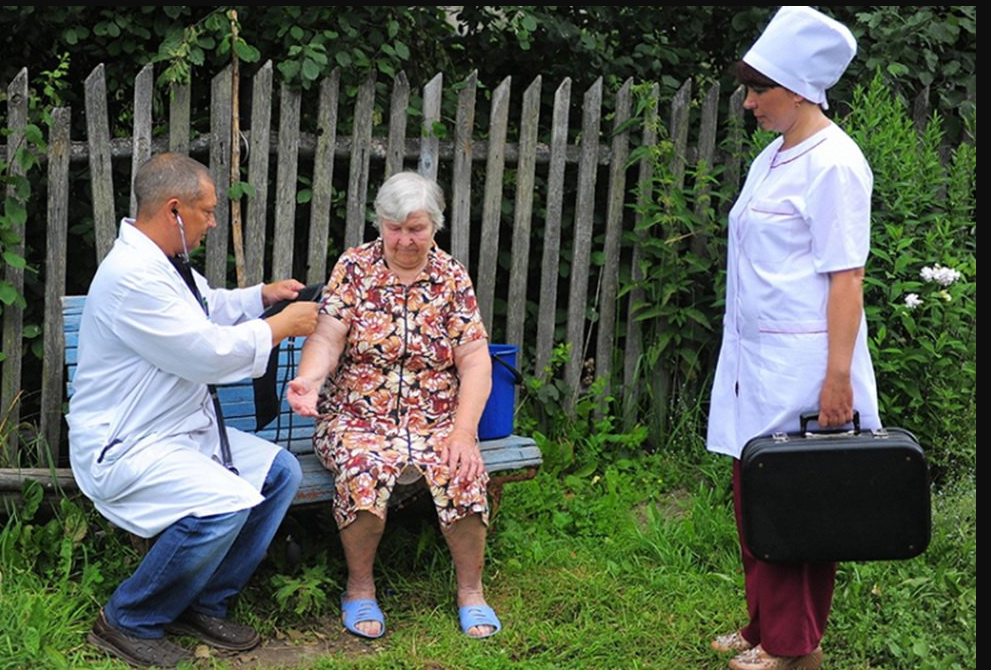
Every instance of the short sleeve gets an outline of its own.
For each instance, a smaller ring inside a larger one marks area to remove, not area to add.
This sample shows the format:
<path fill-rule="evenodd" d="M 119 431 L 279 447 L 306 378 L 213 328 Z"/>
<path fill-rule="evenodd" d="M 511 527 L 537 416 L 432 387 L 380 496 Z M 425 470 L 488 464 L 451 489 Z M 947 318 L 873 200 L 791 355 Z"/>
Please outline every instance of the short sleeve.
<path fill-rule="evenodd" d="M 357 299 L 356 284 L 359 266 L 352 254 L 346 253 L 338 260 L 333 269 L 327 284 L 324 289 L 320 305 L 319 313 L 333 317 L 342 322 L 346 328 L 350 328 Z"/>
<path fill-rule="evenodd" d="M 870 246 L 871 197 L 874 178 L 865 160 L 862 165 L 852 164 L 837 164 L 826 169 L 813 183 L 807 196 L 807 212 L 812 238 L 812 254 L 816 272 L 825 273 L 863 267 L 866 263 Z"/>
<path fill-rule="evenodd" d="M 451 305 L 451 310 L 447 320 L 448 336 L 455 347 L 470 343 L 474 340 L 488 338 L 487 332 L 483 323 L 471 280 L 463 265 L 455 263 L 451 278 L 453 295 Z"/>

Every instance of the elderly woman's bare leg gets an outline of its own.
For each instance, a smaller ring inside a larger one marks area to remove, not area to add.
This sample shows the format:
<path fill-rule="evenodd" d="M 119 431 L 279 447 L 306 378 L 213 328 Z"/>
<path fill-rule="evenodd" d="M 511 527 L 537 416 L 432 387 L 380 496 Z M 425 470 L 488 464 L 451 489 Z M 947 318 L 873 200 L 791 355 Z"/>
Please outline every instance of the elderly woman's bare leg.
<path fill-rule="evenodd" d="M 344 600 L 349 601 L 368 598 L 375 599 L 376 595 L 373 571 L 376 552 L 385 527 L 385 520 L 369 512 L 359 510 L 354 521 L 339 532 L 344 551 L 348 569 L 347 585 Z M 381 624 L 376 621 L 364 621 L 356 624 L 357 628 L 368 635 L 377 636 L 381 630 Z"/>
<path fill-rule="evenodd" d="M 457 601 L 459 608 L 471 605 L 487 605 L 483 594 L 482 577 L 486 534 L 487 530 L 479 514 L 472 514 L 450 525 L 443 533 L 451 552 L 456 572 L 457 590 Z M 482 637 L 494 632 L 495 626 L 481 625 L 469 628 L 466 632 L 472 637 Z"/>

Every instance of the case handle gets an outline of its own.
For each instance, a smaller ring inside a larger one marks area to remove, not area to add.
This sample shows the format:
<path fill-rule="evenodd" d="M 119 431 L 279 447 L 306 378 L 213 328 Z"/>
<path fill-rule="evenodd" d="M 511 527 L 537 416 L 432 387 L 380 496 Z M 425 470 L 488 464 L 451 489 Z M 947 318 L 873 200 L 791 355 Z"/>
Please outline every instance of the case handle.
<path fill-rule="evenodd" d="M 844 428 L 820 429 L 819 431 L 808 431 L 808 425 L 810 421 L 818 422 L 819 411 L 817 410 L 804 412 L 800 414 L 800 432 L 807 437 L 824 437 L 834 435 L 859 435 L 861 431 L 859 411 L 855 409 L 853 412 L 853 427 L 852 431 Z"/>

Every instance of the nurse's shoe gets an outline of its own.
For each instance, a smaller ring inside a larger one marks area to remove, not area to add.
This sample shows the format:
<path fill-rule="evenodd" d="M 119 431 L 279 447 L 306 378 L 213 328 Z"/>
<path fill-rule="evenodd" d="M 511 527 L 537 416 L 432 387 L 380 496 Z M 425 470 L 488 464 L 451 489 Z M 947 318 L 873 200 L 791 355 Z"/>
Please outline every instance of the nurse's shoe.
<path fill-rule="evenodd" d="M 87 638 L 90 643 L 136 667 L 149 667 L 174 668 L 183 662 L 192 662 L 196 659 L 192 653 L 164 638 L 148 639 L 134 637 L 112 627 L 106 620 L 102 608 Z"/>
<path fill-rule="evenodd" d="M 823 658 L 822 649 L 820 645 L 808 655 L 785 657 L 773 656 L 767 652 L 759 645 L 742 653 L 729 661 L 729 669 L 734 670 L 820 670 Z"/>
<path fill-rule="evenodd" d="M 710 645 L 713 650 L 722 653 L 734 652 L 738 654 L 751 649 L 754 645 L 745 639 L 739 631 L 734 632 L 718 636 L 712 641 Z"/>

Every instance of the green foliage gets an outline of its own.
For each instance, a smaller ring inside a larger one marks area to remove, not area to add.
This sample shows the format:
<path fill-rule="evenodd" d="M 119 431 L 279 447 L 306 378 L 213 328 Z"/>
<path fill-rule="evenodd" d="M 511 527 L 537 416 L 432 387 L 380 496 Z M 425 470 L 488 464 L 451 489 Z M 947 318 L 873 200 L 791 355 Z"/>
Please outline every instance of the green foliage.
<path fill-rule="evenodd" d="M 904 101 L 910 102 L 926 86 L 935 97 L 934 104 L 944 120 L 945 129 L 956 142 L 962 137 L 963 120 L 976 114 L 976 12 L 977 6 L 870 6 L 857 8 L 849 20 L 861 45 L 866 47 L 845 77 L 853 81 L 866 81 L 878 70 L 882 71 L 886 86 Z"/>
<path fill-rule="evenodd" d="M 87 611 L 94 594 L 103 580 L 99 562 L 90 564 L 86 561 L 89 524 L 84 510 L 66 498 L 60 499 L 54 512 L 47 520 L 42 518 L 44 490 L 37 481 L 27 479 L 22 488 L 20 501 L 12 505 L 8 501 L 5 525 L 0 530 L 0 628 L 6 641 L 0 644 L 0 667 L 72 667 L 68 652 L 88 622 Z"/>
<path fill-rule="evenodd" d="M 653 145 L 638 148 L 630 157 L 631 165 L 648 157 L 652 170 L 651 180 L 636 186 L 636 226 L 625 242 L 639 246 L 638 266 L 621 287 L 620 296 L 630 294 L 633 320 L 642 326 L 643 353 L 637 364 L 637 386 L 641 391 L 641 407 L 633 408 L 637 416 L 651 417 L 651 438 L 657 444 L 669 444 L 673 427 L 681 420 L 680 406 L 708 392 L 705 383 L 715 355 L 724 281 L 725 236 L 720 209 L 737 186 L 721 183 L 722 166 L 713 168 L 702 162 L 688 167 L 676 159 L 673 145 L 665 138 Z M 665 137 L 664 126 L 657 126 L 658 136 Z"/>
<path fill-rule="evenodd" d="M 569 359 L 570 344 L 560 344 L 554 348 L 552 355 L 541 375 L 532 377 L 524 376 L 524 392 L 520 400 L 521 412 L 517 419 L 517 431 L 533 436 L 541 450 L 544 460 L 543 470 L 555 473 L 571 473 L 580 478 L 603 472 L 606 466 L 636 455 L 647 436 L 647 426 L 638 425 L 629 431 L 619 431 L 617 419 L 607 410 L 615 398 L 605 393 L 605 380 L 601 378 L 593 380 L 575 397 L 572 391 L 558 373 Z"/>
<path fill-rule="evenodd" d="M 341 587 L 337 580 L 328 574 L 325 554 L 322 560 L 318 560 L 315 564 L 304 567 L 300 575 L 292 576 L 279 573 L 272 576 L 271 585 L 274 589 L 274 598 L 280 612 L 292 611 L 296 616 L 313 616 L 321 614 L 327 610 L 330 599 L 329 594 L 338 591 Z"/>
<path fill-rule="evenodd" d="M 965 470 L 976 467 L 976 453 L 969 448 L 976 402 L 976 146 L 961 144 L 947 166 L 941 159 L 942 124 L 939 115 L 933 116 L 920 136 L 903 106 L 890 94 L 879 73 L 869 86 L 856 89 L 854 111 L 843 124 L 862 148 L 875 175 L 872 221 L 872 250 L 865 282 L 865 307 L 884 423 L 903 426 L 916 433 L 940 475 L 946 467 L 959 466 Z"/>

